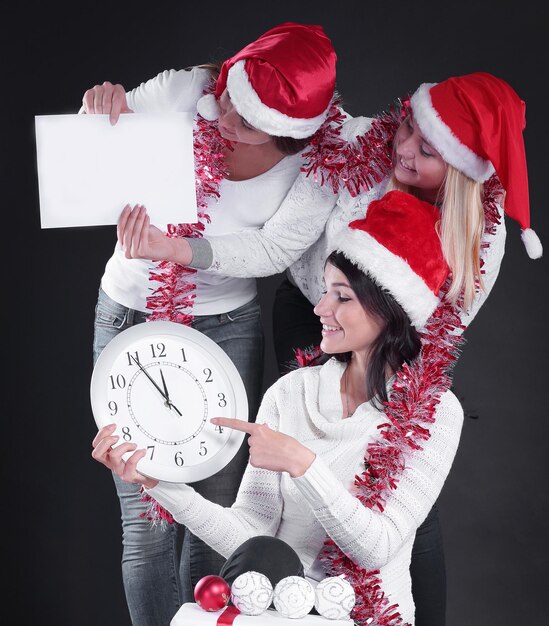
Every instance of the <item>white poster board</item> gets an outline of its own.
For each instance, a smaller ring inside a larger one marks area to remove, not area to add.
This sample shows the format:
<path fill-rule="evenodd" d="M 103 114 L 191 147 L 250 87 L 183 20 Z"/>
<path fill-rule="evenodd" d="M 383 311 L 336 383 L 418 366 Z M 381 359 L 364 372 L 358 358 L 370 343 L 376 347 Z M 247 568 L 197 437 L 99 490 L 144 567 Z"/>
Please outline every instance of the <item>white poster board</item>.
<path fill-rule="evenodd" d="M 167 113 L 161 114 L 123 114 L 114 126 L 110 124 L 108 115 L 93 114 L 41 115 L 35 116 L 35 123 L 41 228 L 49 228 L 106 225 L 116 224 L 124 205 L 141 204 L 145 206 L 153 224 L 161 228 L 168 223 L 192 223 L 197 221 L 193 144 L 193 119 L 191 113 Z"/>

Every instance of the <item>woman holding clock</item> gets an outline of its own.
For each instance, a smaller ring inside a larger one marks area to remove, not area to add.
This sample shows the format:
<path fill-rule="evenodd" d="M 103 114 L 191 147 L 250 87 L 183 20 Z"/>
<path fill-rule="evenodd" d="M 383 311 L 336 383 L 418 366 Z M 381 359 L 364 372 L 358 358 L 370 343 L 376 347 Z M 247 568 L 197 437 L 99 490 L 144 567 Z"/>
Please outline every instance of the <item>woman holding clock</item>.
<path fill-rule="evenodd" d="M 234 505 L 223 507 L 200 496 L 191 485 L 166 483 L 145 477 L 136 467 L 146 453 L 130 443 L 120 443 L 112 425 L 101 428 L 93 442 L 93 457 L 128 482 L 142 484 L 150 496 L 229 560 L 219 573 L 230 583 L 243 571 L 263 571 L 274 584 L 287 575 L 305 575 L 313 584 L 330 575 L 345 573 L 357 596 L 354 618 L 357 624 L 377 623 L 390 612 L 395 622 L 414 625 L 414 604 L 411 592 L 409 565 L 415 533 L 435 502 L 451 466 L 459 441 L 463 417 L 462 407 L 450 390 L 450 377 L 431 376 L 430 371 L 416 365 L 422 350 L 428 349 L 436 371 L 446 371 L 452 362 L 452 350 L 431 352 L 432 328 L 426 323 L 438 307 L 445 323 L 456 323 L 453 306 L 443 299 L 448 272 L 437 230 L 439 209 L 404 192 L 392 191 L 370 204 L 365 218 L 353 221 L 334 241 L 334 251 L 327 259 L 324 275 L 326 291 L 314 309 L 322 325 L 321 348 L 327 360 L 321 365 L 299 368 L 280 378 L 265 394 L 255 424 L 228 418 L 213 418 L 215 424 L 249 433 L 250 460 Z M 256 548 L 266 535 L 276 539 L 266 559 Z M 297 555 L 296 560 L 280 559 L 279 540 L 287 543 Z M 403 241 L 402 232 L 414 235 Z M 406 396 L 411 384 L 415 393 Z"/>
<path fill-rule="evenodd" d="M 268 31 L 219 66 L 208 65 L 177 71 L 166 71 L 127 93 L 123 87 L 106 82 L 85 92 L 82 113 L 109 114 L 114 125 L 121 113 L 189 111 L 195 114 L 194 142 L 199 223 L 167 225 L 168 241 L 184 235 L 192 239 L 205 235 L 213 237 L 244 229 L 261 227 L 277 210 L 304 163 L 302 154 L 310 137 L 324 124 L 334 98 L 336 56 L 330 41 L 320 26 L 287 22 Z M 251 416 L 256 414 L 262 388 L 263 336 L 255 279 L 219 276 L 207 271 L 188 269 L 169 261 L 156 262 L 132 258 L 131 249 L 124 250 L 124 238 L 119 230 L 119 240 L 102 276 L 95 317 L 94 360 L 120 331 L 149 320 L 167 320 L 192 326 L 212 339 L 230 356 L 244 381 Z M 177 556 L 177 532 L 185 528 L 174 524 L 154 529 L 146 518 L 148 503 L 144 502 L 139 486 L 126 484 L 114 475 L 122 512 L 123 540 L 122 570 L 127 602 L 134 626 L 156 626 L 169 623 L 182 602 L 191 600 L 194 586 L 201 577 L 218 569 L 224 560 L 219 554 L 186 530 L 181 561 Z M 245 446 L 229 465 L 213 479 L 195 485 L 204 496 L 227 507 L 234 501 L 247 458 Z"/>

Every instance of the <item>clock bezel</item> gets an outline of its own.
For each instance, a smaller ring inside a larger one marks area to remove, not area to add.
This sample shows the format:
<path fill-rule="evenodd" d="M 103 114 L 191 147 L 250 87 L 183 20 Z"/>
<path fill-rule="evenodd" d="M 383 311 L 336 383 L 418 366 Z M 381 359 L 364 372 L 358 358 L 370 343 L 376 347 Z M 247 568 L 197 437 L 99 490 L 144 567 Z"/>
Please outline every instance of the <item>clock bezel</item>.
<path fill-rule="evenodd" d="M 223 349 L 205 334 L 189 326 L 165 320 L 154 320 L 132 326 L 119 333 L 107 344 L 97 359 L 93 369 L 90 386 L 90 396 L 93 415 L 98 428 L 116 422 L 116 418 L 104 411 L 108 397 L 107 382 L 114 364 L 122 352 L 126 352 L 129 346 L 152 336 L 182 339 L 188 344 L 192 344 L 202 353 L 207 352 L 208 358 L 217 363 L 218 370 L 227 380 L 234 395 L 234 417 L 245 421 L 249 419 L 247 395 L 242 379 L 234 363 Z M 198 465 L 172 467 L 143 458 L 139 462 L 137 468 L 143 474 L 155 479 L 176 483 L 191 483 L 208 478 L 218 472 L 233 459 L 243 442 L 245 435 L 242 431 L 231 430 L 225 444 L 210 458 L 205 460 Z M 127 459 L 131 453 L 127 453 L 123 458 Z"/>

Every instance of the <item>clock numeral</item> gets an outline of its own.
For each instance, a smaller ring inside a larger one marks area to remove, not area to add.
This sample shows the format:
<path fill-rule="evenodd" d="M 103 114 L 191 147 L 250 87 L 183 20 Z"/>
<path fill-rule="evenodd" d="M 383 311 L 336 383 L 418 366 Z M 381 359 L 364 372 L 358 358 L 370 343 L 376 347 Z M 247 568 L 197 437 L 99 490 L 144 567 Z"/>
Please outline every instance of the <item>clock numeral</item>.
<path fill-rule="evenodd" d="M 205 441 L 201 441 L 200 444 L 199 456 L 205 456 L 207 453 L 207 449 L 204 444 L 205 444 Z"/>
<path fill-rule="evenodd" d="M 153 358 L 157 358 L 166 357 L 166 348 L 164 343 L 160 342 L 155 345 L 154 344 L 150 344 L 151 351 L 152 355 Z"/>
<path fill-rule="evenodd" d="M 219 425 L 216 425 L 215 427 L 215 431 L 221 434 L 223 433 L 223 427 Z"/>
<path fill-rule="evenodd" d="M 220 392 L 220 393 L 217 394 L 219 399 L 218 406 L 222 408 L 226 406 L 227 405 L 227 401 L 225 397 L 225 394 Z"/>
<path fill-rule="evenodd" d="M 122 374 L 118 374 L 115 378 L 114 374 L 109 376 L 111 387 L 112 390 L 121 389 L 125 388 L 126 384 L 126 380 Z"/>
<path fill-rule="evenodd" d="M 132 354 L 128 351 L 126 354 L 128 358 L 128 365 L 131 366 L 135 365 L 139 363 L 140 363 L 138 351 L 136 351 Z"/>
<path fill-rule="evenodd" d="M 125 441 L 131 441 L 132 439 L 131 433 L 130 432 L 130 428 L 127 426 L 123 427 L 122 428 L 122 436 Z"/>
<path fill-rule="evenodd" d="M 112 400 L 108 402 L 108 406 L 111 417 L 112 416 L 116 415 L 118 410 L 117 403 L 114 401 Z"/>
<path fill-rule="evenodd" d="M 147 445 L 147 450 L 150 451 L 150 457 L 149 455 L 150 460 L 153 460 L 154 457 L 155 447 L 154 445 L 149 445 L 148 447 Z"/>
<path fill-rule="evenodd" d="M 205 382 L 208 383 L 213 382 L 212 372 L 211 369 L 207 368 L 206 367 L 203 371 L 203 372 L 206 377 Z"/>
<path fill-rule="evenodd" d="M 180 467 L 184 465 L 184 462 L 181 451 L 178 451 L 174 456 L 174 460 L 176 465 Z"/>
<path fill-rule="evenodd" d="M 187 362 L 186 354 L 185 353 L 185 349 L 183 348 L 181 348 L 182 358 L 183 362 Z"/>

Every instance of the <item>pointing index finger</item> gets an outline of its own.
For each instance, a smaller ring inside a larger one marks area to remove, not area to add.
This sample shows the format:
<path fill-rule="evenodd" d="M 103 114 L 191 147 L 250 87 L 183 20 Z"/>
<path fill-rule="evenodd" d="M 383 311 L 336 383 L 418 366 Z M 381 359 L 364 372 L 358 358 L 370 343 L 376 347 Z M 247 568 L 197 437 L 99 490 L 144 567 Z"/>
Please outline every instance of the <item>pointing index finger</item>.
<path fill-rule="evenodd" d="M 251 434 L 257 427 L 257 424 L 245 421 L 234 418 L 216 417 L 210 420 L 213 424 L 226 427 Z"/>

